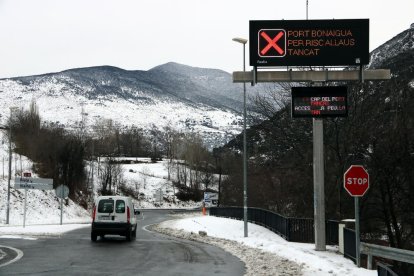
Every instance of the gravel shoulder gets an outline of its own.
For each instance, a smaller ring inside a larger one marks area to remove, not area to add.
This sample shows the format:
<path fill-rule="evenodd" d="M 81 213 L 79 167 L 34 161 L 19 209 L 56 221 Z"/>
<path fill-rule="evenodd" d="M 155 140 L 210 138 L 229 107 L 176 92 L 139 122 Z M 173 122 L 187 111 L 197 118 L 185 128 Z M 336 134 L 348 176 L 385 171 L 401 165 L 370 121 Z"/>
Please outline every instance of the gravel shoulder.
<path fill-rule="evenodd" d="M 289 260 L 268 252 L 259 249 L 246 246 L 237 242 L 208 236 L 208 233 L 199 233 L 187 232 L 170 228 L 161 227 L 159 223 L 146 228 L 149 230 L 164 234 L 178 238 L 201 242 L 217 246 L 234 255 L 244 262 L 246 266 L 246 276 L 267 275 L 302 275 L 302 267 L 303 266 Z"/>

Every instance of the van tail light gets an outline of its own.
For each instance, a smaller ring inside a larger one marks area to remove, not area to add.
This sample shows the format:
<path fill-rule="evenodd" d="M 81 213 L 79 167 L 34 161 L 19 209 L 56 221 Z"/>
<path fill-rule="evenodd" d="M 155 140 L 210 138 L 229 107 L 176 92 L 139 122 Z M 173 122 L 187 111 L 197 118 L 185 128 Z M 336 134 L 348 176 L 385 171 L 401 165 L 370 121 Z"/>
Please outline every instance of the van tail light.
<path fill-rule="evenodd" d="M 94 206 L 92 216 L 92 221 L 94 222 L 95 221 L 96 213 L 96 206 Z"/>
<path fill-rule="evenodd" d="M 131 208 L 127 207 L 127 223 L 130 223 L 130 209 Z"/>

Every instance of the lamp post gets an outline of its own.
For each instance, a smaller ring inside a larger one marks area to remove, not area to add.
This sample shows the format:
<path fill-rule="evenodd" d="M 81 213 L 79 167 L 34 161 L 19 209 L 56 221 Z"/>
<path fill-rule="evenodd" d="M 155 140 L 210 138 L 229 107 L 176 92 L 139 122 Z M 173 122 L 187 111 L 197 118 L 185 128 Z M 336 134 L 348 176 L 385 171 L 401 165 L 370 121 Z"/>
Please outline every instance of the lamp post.
<path fill-rule="evenodd" d="M 10 186 L 11 176 L 12 148 L 11 149 L 12 141 L 11 143 L 12 137 L 12 115 L 13 111 L 17 109 L 17 107 L 10 107 L 9 127 L 9 164 L 8 183 L 7 202 L 6 222 L 6 224 L 9 224 L 10 212 Z"/>
<path fill-rule="evenodd" d="M 243 195 L 244 217 L 244 237 L 248 237 L 247 211 L 247 165 L 246 136 L 246 84 L 247 83 L 243 82 Z M 248 40 L 247 39 L 239 38 L 233 38 L 232 40 L 239 43 L 243 44 L 243 72 L 245 72 L 245 47 Z"/>

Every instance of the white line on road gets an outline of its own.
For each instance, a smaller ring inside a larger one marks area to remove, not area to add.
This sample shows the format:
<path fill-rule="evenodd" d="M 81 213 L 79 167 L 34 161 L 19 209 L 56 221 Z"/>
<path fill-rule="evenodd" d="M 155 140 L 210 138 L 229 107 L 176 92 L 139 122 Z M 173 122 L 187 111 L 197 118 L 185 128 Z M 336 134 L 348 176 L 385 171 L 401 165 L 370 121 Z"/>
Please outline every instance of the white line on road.
<path fill-rule="evenodd" d="M 154 224 L 149 224 L 151 225 L 146 225 L 142 227 L 142 230 L 147 231 L 145 232 L 154 233 L 146 228 L 150 226 Z"/>
<path fill-rule="evenodd" d="M 16 252 L 17 254 L 17 256 L 13 259 L 3 264 L 0 264 L 0 267 L 2 267 L 10 264 L 17 261 L 22 258 L 24 254 L 23 253 L 21 250 L 11 247 L 5 246 L 0 246 L 0 247 L 7 248 Z"/>

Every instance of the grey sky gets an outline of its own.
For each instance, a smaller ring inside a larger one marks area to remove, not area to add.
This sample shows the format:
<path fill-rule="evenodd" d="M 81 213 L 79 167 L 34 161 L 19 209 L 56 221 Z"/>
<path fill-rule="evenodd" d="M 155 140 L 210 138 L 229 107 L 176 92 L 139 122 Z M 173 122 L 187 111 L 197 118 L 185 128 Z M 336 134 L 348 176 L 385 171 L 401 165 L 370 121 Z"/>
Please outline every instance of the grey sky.
<path fill-rule="evenodd" d="M 0 0 L 0 78 L 54 72 L 71 68 L 102 65 L 111 65 L 131 70 L 146 70 L 158 65 L 171 61 L 193 66 L 222 69 L 228 72 L 240 70 L 242 66 L 242 46 L 232 41 L 233 36 L 248 38 L 250 20 L 306 19 L 306 0 L 118 0 Z M 349 0 L 345 1 L 329 0 L 309 0 L 309 19 L 321 19 L 370 18 L 370 50 L 374 49 L 414 23 L 414 1 L 410 0 Z"/>

